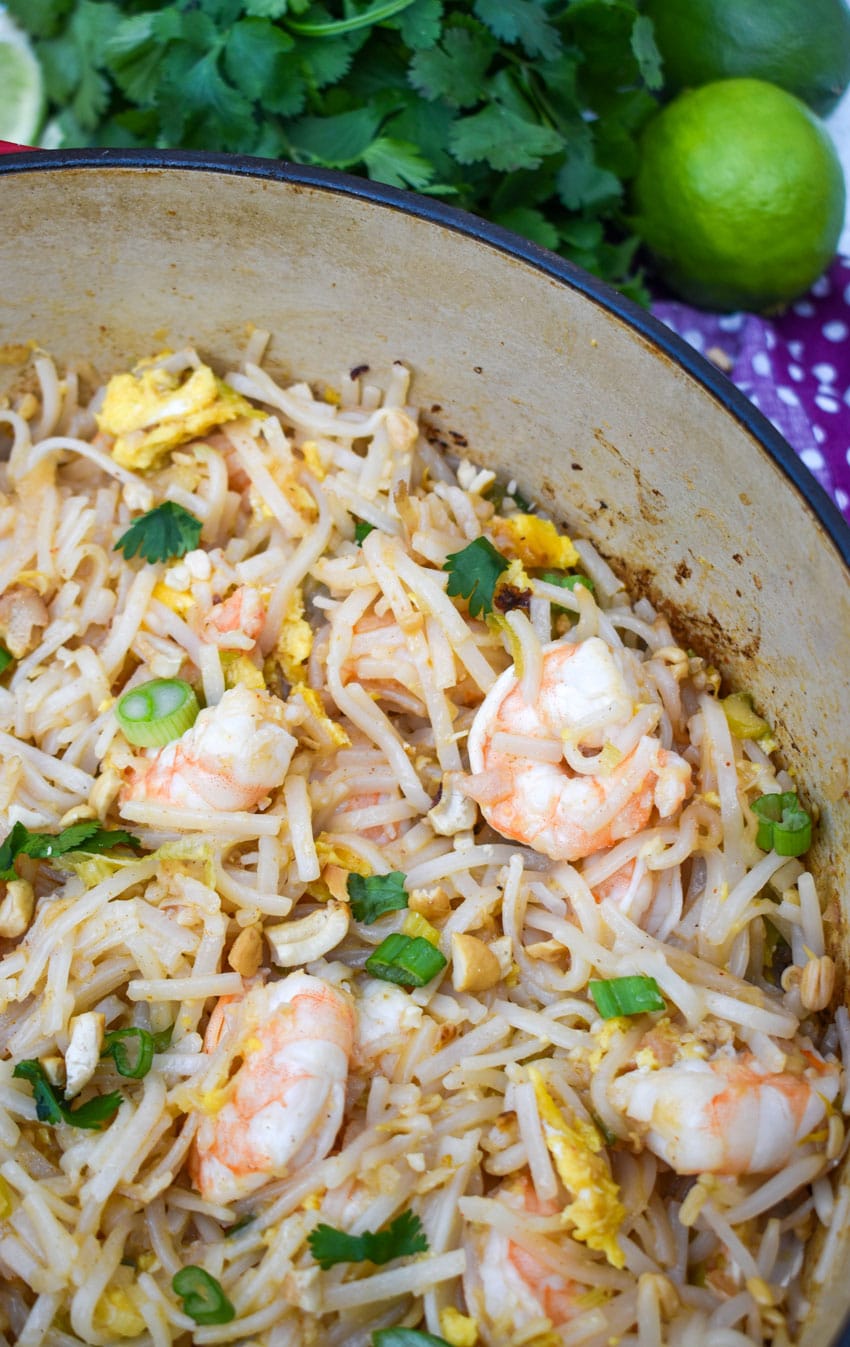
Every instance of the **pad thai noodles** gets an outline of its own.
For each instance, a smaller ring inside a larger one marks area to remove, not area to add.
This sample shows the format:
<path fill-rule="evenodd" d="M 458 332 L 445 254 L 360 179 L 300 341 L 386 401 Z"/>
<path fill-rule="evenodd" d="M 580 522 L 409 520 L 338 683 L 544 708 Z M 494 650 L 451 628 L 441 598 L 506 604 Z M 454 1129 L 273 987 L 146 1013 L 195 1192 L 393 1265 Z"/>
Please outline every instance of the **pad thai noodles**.
<path fill-rule="evenodd" d="M 748 695 L 679 641 L 645 597 L 630 595 L 600 553 L 481 466 L 461 435 L 437 432 L 411 402 L 409 370 L 357 367 L 323 385 L 274 380 L 264 366 L 267 334 L 252 332 L 240 368 L 218 373 L 192 348 L 146 357 L 102 384 L 35 351 L 29 387 L 0 406 L 0 754 L 0 1341 L 20 1347 L 199 1344 L 347 1347 L 711 1347 L 794 1342 L 849 1214 L 835 1177 L 846 1147 L 848 1012 L 836 1002 L 828 929 L 838 904 L 805 867 L 817 809 L 781 766 L 781 744 Z"/>

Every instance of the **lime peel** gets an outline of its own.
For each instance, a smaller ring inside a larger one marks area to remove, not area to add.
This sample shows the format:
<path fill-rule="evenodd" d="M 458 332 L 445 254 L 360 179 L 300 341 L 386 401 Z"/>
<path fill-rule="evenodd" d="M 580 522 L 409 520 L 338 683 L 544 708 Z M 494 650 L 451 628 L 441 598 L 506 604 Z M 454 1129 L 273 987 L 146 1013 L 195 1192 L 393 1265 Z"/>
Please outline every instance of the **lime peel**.
<path fill-rule="evenodd" d="M 20 144 L 29 144 L 36 139 L 44 108 L 44 92 L 41 68 L 26 34 L 18 27 L 4 10 L 0 9 L 0 139 Z"/>

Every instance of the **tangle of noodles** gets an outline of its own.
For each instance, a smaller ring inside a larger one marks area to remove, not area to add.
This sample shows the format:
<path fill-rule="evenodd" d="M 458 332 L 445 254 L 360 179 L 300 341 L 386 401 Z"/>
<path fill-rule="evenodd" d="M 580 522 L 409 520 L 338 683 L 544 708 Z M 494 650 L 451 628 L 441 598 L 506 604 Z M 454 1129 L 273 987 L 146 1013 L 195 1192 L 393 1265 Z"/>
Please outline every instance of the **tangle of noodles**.
<path fill-rule="evenodd" d="M 167 353 L 98 391 L 39 354 L 32 391 L 0 407 L 0 643 L 9 660 L 0 680 L 0 802 L 6 878 L 0 889 L 0 1343 L 31 1347 L 242 1343 L 251 1347 L 411 1347 L 427 1333 L 453 1346 L 527 1347 L 792 1342 L 808 1308 L 803 1252 L 821 1228 L 811 1275 L 822 1280 L 848 1207 L 834 1180 L 845 1149 L 847 1011 L 828 1018 L 835 974 L 823 912 L 833 905 L 800 860 L 759 848 L 754 799 L 795 789 L 764 738 L 743 738 L 710 665 L 678 645 L 665 619 L 624 587 L 592 546 L 533 513 L 472 462 L 441 458 L 410 400 L 408 370 L 395 363 L 380 388 L 361 367 L 330 386 L 278 385 L 262 367 L 265 339 L 254 333 L 243 366 L 216 383 L 196 351 Z M 154 678 L 190 682 L 205 710 L 166 748 L 134 748 L 118 726 L 116 699 Z M 168 502 L 194 515 L 198 543 L 127 557 L 115 546 L 139 516 Z M 657 999 L 605 1019 L 593 984 L 633 978 Z M 430 970 L 416 987 L 375 954 L 389 936 L 413 941 Z M 226 412 L 193 422 L 190 392 L 205 379 Z M 118 388 L 149 403 L 127 432 L 117 425 Z M 205 1283 L 220 1308 L 205 1318 L 180 1272 Z M 447 560 L 473 545 L 472 581 Z M 361 891 L 394 895 L 370 912 Z M 172 438 L 144 457 L 166 422 Z"/>

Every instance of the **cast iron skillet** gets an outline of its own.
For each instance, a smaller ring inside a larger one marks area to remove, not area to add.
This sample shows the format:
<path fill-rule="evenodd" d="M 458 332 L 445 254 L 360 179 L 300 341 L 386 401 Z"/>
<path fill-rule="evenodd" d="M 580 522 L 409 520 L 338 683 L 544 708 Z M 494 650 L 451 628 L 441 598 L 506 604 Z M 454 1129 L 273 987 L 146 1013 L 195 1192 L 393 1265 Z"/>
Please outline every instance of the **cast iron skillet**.
<path fill-rule="evenodd" d="M 743 428 L 785 476 L 799 499 L 800 513 L 811 513 L 819 525 L 823 540 L 846 575 L 850 568 L 850 528 L 830 499 L 768 420 L 710 363 L 646 312 L 582 269 L 512 233 L 435 200 L 337 172 L 246 157 L 175 151 L 105 149 L 101 150 L 31 151 L 0 156 L 0 174 L 7 180 L 0 189 L 0 232 L 6 189 L 31 182 L 35 189 L 43 173 L 68 175 L 68 196 L 121 170 L 152 179 L 174 173 L 244 180 L 248 184 L 266 183 L 288 188 L 289 196 L 327 194 L 344 201 L 351 210 L 356 202 L 372 208 L 371 215 L 390 212 L 463 238 L 495 254 L 494 271 L 506 263 L 519 264 L 556 285 L 578 293 L 631 329 L 635 341 L 653 349 L 689 376 Z M 14 236 L 6 258 L 24 254 L 28 243 L 25 230 Z M 850 1322 L 833 1341 L 833 1347 L 850 1347 Z M 93 229 L 91 241 L 93 278 L 97 276 L 98 237 Z M 7 271 L 0 283 L 0 332 L 7 290 Z M 845 667 L 833 670 L 833 677 L 846 684 Z M 439 290 L 440 276 L 434 275 L 435 290 Z M 19 193 L 22 204 L 28 193 Z"/>

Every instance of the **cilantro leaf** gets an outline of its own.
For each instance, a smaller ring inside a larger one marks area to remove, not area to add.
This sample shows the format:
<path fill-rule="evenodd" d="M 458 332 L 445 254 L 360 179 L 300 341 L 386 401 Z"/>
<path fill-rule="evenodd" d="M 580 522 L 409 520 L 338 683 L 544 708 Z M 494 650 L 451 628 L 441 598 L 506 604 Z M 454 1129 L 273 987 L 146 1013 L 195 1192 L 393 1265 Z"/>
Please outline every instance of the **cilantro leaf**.
<path fill-rule="evenodd" d="M 635 19 L 631 36 L 631 49 L 637 61 L 647 88 L 654 91 L 660 90 L 663 85 L 661 57 L 655 39 L 653 21 L 646 15 L 638 15 Z"/>
<path fill-rule="evenodd" d="M 183 556 L 198 545 L 203 524 L 190 512 L 175 502 L 167 501 L 136 518 L 115 545 L 115 550 L 121 550 L 128 559 L 139 553 L 150 563 L 166 561 Z"/>
<path fill-rule="evenodd" d="M 447 592 L 450 597 L 459 596 L 467 599 L 470 615 L 474 617 L 492 612 L 494 591 L 499 575 L 508 568 L 509 562 L 486 538 L 480 537 L 458 552 L 448 555 L 442 569 L 449 573 Z"/>
<path fill-rule="evenodd" d="M 14 658 L 5 646 L 0 643 L 0 674 L 2 674 L 9 666 L 15 662 Z"/>
<path fill-rule="evenodd" d="M 72 7 L 72 0 L 6 0 L 5 7 L 20 26 L 26 28 L 34 38 L 48 38 L 54 36 Z"/>
<path fill-rule="evenodd" d="M 442 0 L 416 0 L 402 12 L 388 21 L 386 26 L 399 29 L 405 43 L 413 51 L 430 48 L 437 41 L 440 35 L 443 10 Z"/>
<path fill-rule="evenodd" d="M 475 0 L 473 7 L 476 15 L 498 38 L 510 43 L 519 42 L 529 55 L 550 58 L 558 54 L 561 44 L 559 32 L 548 22 L 544 7 L 535 0 Z"/>
<path fill-rule="evenodd" d="M 163 54 L 171 42 L 179 38 L 182 30 L 179 16 L 173 9 L 144 13 L 124 17 L 105 43 L 104 54 L 106 65 L 119 87 L 134 101 L 145 103 L 153 99 L 160 79 Z"/>
<path fill-rule="evenodd" d="M 404 1211 L 383 1231 L 365 1232 L 359 1236 L 353 1236 L 322 1223 L 307 1237 L 311 1253 L 324 1271 L 338 1263 L 368 1261 L 380 1265 L 401 1257 L 428 1251 L 429 1245 L 419 1217 L 411 1211 Z"/>
<path fill-rule="evenodd" d="M 494 169 L 509 172 L 524 168 L 537 168 L 545 156 L 557 153 L 563 148 L 563 139 L 555 129 L 528 120 L 502 104 L 493 102 L 479 112 L 459 119 L 452 128 L 449 138 L 450 147 L 455 157 L 463 164 L 485 161 Z"/>
<path fill-rule="evenodd" d="M 225 72 L 236 88 L 252 100 L 256 98 L 258 90 L 277 87 L 283 72 L 281 57 L 288 56 L 295 44 L 293 38 L 267 20 L 259 18 L 246 18 L 233 25 L 228 37 L 224 57 Z"/>
<path fill-rule="evenodd" d="M 406 909 L 408 905 L 408 896 L 404 888 L 405 873 L 394 871 L 383 875 L 362 876 L 355 873 L 348 874 L 347 887 L 352 913 L 357 921 L 370 925 L 381 916 L 391 911 Z"/>
<path fill-rule="evenodd" d="M 281 18 L 286 12 L 288 8 L 296 8 L 288 5 L 287 0 L 245 0 L 244 8 L 246 15 L 271 19 Z"/>
<path fill-rule="evenodd" d="M 525 206 L 517 206 L 495 216 L 496 223 L 523 235 L 543 247 L 556 250 L 559 240 L 559 234 L 557 229 L 538 208 Z"/>
<path fill-rule="evenodd" d="M 441 98 L 451 105 L 461 108 L 472 106 L 486 95 L 485 77 L 496 49 L 496 43 L 485 29 L 477 25 L 473 27 L 458 26 L 447 29 L 441 43 L 427 50 L 418 51 L 410 62 L 409 73 L 410 83 L 427 98 L 433 100 Z"/>
<path fill-rule="evenodd" d="M 336 168 L 350 167 L 361 160 L 374 139 L 379 125 L 379 117 L 371 108 L 363 107 L 326 117 L 304 116 L 290 128 L 291 145 L 300 158 L 323 163 Z"/>
<path fill-rule="evenodd" d="M 120 1092 L 114 1092 L 94 1098 L 73 1108 L 60 1098 L 48 1079 L 41 1063 L 33 1058 L 17 1063 L 13 1070 L 13 1077 L 28 1080 L 32 1085 L 37 1117 L 40 1122 L 56 1125 L 61 1122 L 87 1130 L 97 1130 L 116 1113 L 123 1101 Z"/>
<path fill-rule="evenodd" d="M 120 846 L 129 846 L 136 850 L 142 849 L 139 840 L 124 830 L 107 831 L 103 829 L 97 820 L 83 820 L 68 826 L 58 834 L 31 832 L 22 822 L 16 822 L 0 847 L 0 878 L 8 882 L 17 878 L 14 861 L 18 855 L 26 855 L 36 859 L 50 859 L 75 851 L 98 854 Z"/>
<path fill-rule="evenodd" d="M 434 176 L 435 169 L 418 151 L 415 143 L 381 136 L 364 151 L 363 157 L 371 178 L 398 187 L 408 187 L 419 190 L 429 185 Z"/>
<path fill-rule="evenodd" d="M 586 209 L 591 210 L 617 199 L 622 191 L 622 185 L 614 173 L 600 166 L 596 160 L 592 134 L 588 127 L 583 127 L 570 138 L 567 157 L 558 172 L 556 180 L 558 195 L 565 206 L 572 210 Z"/>

